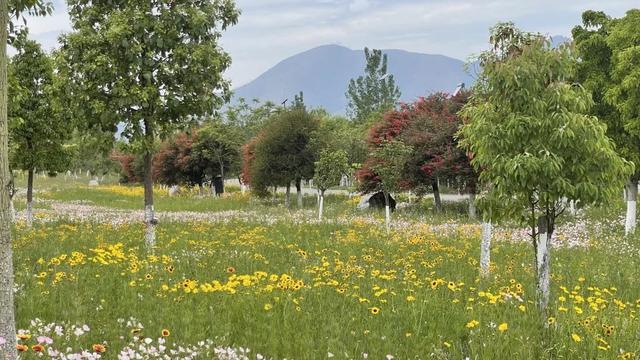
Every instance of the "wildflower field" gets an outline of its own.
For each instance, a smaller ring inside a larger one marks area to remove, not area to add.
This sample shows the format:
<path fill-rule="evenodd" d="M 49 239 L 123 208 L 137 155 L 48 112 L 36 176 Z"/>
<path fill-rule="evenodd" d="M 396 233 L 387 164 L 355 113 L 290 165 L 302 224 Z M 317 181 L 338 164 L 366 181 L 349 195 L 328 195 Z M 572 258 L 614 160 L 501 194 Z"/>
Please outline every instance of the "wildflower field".
<path fill-rule="evenodd" d="M 374 211 L 356 212 L 356 200 L 334 195 L 327 200 L 327 219 L 321 223 L 315 219 L 315 197 L 305 197 L 305 209 L 289 210 L 268 201 L 260 201 L 234 191 L 220 199 L 187 194 L 175 199 L 160 192 L 158 199 L 159 218 L 157 246 L 152 253 L 144 249 L 142 213 L 129 204 L 142 204 L 142 189 L 116 186 L 84 187 L 54 183 L 38 194 L 36 227 L 28 231 L 19 214 L 14 232 L 17 317 L 22 358 L 89 359 L 318 359 L 329 358 L 352 359 L 636 359 L 640 354 L 640 243 L 637 238 L 624 238 L 617 209 L 582 211 L 577 217 L 566 216 L 558 230 L 552 257 L 552 299 L 550 314 L 542 319 L 535 306 L 534 253 L 524 230 L 506 224 L 496 231 L 492 247 L 491 274 L 484 280 L 479 275 L 480 225 L 465 219 L 464 204 L 447 204 L 445 215 L 433 215 L 428 202 L 398 210 L 391 234 L 384 230 L 382 215 Z"/>

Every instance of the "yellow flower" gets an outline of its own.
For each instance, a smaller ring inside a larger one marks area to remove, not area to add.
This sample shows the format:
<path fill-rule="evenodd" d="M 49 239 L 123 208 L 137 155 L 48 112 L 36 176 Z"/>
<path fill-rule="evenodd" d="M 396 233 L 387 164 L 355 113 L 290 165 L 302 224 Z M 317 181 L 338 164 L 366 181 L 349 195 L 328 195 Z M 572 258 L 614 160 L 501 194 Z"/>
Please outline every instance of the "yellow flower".
<path fill-rule="evenodd" d="M 525 312 L 526 310 L 526 306 L 521 304 L 521 305 L 518 306 L 518 307 L 520 311 Z"/>
<path fill-rule="evenodd" d="M 264 305 L 264 310 L 267 311 L 271 310 L 273 306 L 269 303 L 268 303 Z"/>
<path fill-rule="evenodd" d="M 378 315 L 380 313 L 380 309 L 377 307 L 372 307 L 371 309 L 370 307 L 370 312 L 374 315 Z"/>
<path fill-rule="evenodd" d="M 168 337 L 170 335 L 170 331 L 167 329 L 163 329 L 161 333 L 162 336 L 164 337 Z"/>
<path fill-rule="evenodd" d="M 452 347 L 451 346 L 451 344 L 445 341 L 443 344 L 448 348 Z"/>
<path fill-rule="evenodd" d="M 406 300 L 409 302 L 415 301 L 417 299 L 414 296 L 410 295 L 408 296 L 407 296 Z"/>
<path fill-rule="evenodd" d="M 508 325 L 507 323 L 503 323 L 498 326 L 498 330 L 501 332 L 504 332 L 508 330 Z"/>
<path fill-rule="evenodd" d="M 470 329 L 475 327 L 479 325 L 480 324 L 479 321 L 475 320 L 473 320 L 469 321 L 466 325 L 466 328 L 468 328 Z"/>
<path fill-rule="evenodd" d="M 554 317 L 549 317 L 547 320 L 547 324 L 550 325 L 551 325 L 555 324 L 556 320 L 556 318 Z"/>
<path fill-rule="evenodd" d="M 580 342 L 582 341 L 581 337 L 577 334 L 573 332 L 571 336 L 574 342 Z"/>

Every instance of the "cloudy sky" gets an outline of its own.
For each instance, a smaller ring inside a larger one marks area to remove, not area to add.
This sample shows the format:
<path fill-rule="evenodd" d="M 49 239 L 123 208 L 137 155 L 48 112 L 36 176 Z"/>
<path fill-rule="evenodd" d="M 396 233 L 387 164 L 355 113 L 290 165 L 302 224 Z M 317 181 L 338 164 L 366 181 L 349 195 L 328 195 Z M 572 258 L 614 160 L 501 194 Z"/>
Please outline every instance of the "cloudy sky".
<path fill-rule="evenodd" d="M 272 66 L 287 57 L 316 46 L 327 44 L 339 44 L 354 49 L 368 47 L 387 49 L 399 49 L 425 53 L 446 55 L 464 60 L 487 47 L 487 32 L 489 27 L 499 21 L 513 21 L 524 30 L 540 32 L 545 34 L 570 36 L 570 29 L 580 21 L 580 14 L 587 9 L 602 10 L 615 17 L 621 16 L 630 8 L 639 6 L 638 0 L 466 0 L 455 1 L 433 0 L 237 0 L 238 7 L 243 11 L 238 24 L 223 35 L 223 46 L 232 55 L 233 65 L 226 75 L 232 80 L 235 87 L 250 81 Z M 54 0 L 55 12 L 51 17 L 30 19 L 29 25 L 32 35 L 47 48 L 55 48 L 58 34 L 71 30 L 64 0 Z"/>

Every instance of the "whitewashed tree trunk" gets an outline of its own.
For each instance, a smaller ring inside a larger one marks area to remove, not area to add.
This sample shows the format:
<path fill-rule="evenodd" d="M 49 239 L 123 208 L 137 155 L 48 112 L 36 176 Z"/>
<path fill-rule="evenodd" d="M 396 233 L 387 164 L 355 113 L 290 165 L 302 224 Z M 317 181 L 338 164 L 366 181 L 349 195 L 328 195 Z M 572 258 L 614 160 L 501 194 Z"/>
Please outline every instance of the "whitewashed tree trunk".
<path fill-rule="evenodd" d="M 156 223 L 154 207 L 153 205 L 145 205 L 145 216 L 144 220 L 145 224 L 145 245 L 148 250 L 152 249 L 155 245 L 155 238 L 156 240 L 155 231 L 155 225 Z"/>
<path fill-rule="evenodd" d="M 147 150 L 144 155 L 144 211 L 145 219 L 144 217 L 145 229 L 145 244 L 147 251 L 152 252 L 156 242 L 156 237 L 155 228 L 157 221 L 155 218 L 153 190 L 152 165 L 152 161 L 153 155 L 151 150 Z M 150 124 L 145 121 L 145 134 L 152 134 Z"/>
<path fill-rule="evenodd" d="M 635 233 L 636 223 L 637 195 L 638 195 L 638 181 L 630 180 L 625 186 L 626 200 L 627 208 L 626 212 L 625 229 L 625 234 L 628 235 Z"/>
<path fill-rule="evenodd" d="M 26 225 L 28 229 L 31 229 L 33 225 L 33 192 L 34 170 L 32 169 L 28 170 L 27 190 L 27 194 L 26 215 Z"/>
<path fill-rule="evenodd" d="M 241 194 L 244 195 L 246 191 L 246 187 L 244 183 L 240 183 Z"/>
<path fill-rule="evenodd" d="M 492 231 L 492 224 L 490 220 L 485 220 L 482 224 L 482 232 L 481 249 L 480 260 L 481 276 L 485 277 L 489 274 L 490 270 L 490 254 Z"/>
<path fill-rule="evenodd" d="M 296 182 L 297 202 L 297 206 L 298 208 L 302 208 L 303 206 L 303 201 L 302 184 L 301 179 L 298 179 Z"/>
<path fill-rule="evenodd" d="M 323 217 L 324 203 L 324 190 L 321 190 L 319 193 L 319 206 L 318 217 L 319 221 L 322 221 Z"/>
<path fill-rule="evenodd" d="M 16 212 L 13 200 L 11 199 L 10 198 L 9 209 L 10 207 L 10 212 L 9 216 L 12 223 L 15 222 L 16 216 Z"/>
<path fill-rule="evenodd" d="M 477 215 L 476 207 L 475 202 L 476 196 L 475 192 L 471 192 L 469 195 L 469 218 L 473 220 L 476 219 Z"/>
<path fill-rule="evenodd" d="M 290 184 L 287 184 L 286 188 L 285 199 L 285 207 L 289 208 L 290 206 Z"/>
<path fill-rule="evenodd" d="M 538 305 L 543 314 L 546 312 L 547 306 L 549 301 L 550 287 L 550 261 L 551 241 L 553 233 L 549 231 L 548 220 L 544 217 L 540 217 L 538 223 L 538 231 L 537 254 L 536 258 L 537 262 L 537 285 Z"/>
<path fill-rule="evenodd" d="M 390 194 L 386 192 L 384 192 L 385 200 L 385 225 L 387 233 L 391 232 L 390 231 L 390 227 L 391 217 L 389 199 Z"/>
<path fill-rule="evenodd" d="M 577 214 L 577 209 L 576 202 L 575 200 L 571 200 L 569 203 L 569 209 L 572 216 L 576 216 Z"/>
<path fill-rule="evenodd" d="M 8 84 L 7 79 L 7 52 L 6 54 L 8 31 L 8 0 L 0 0 L 0 336 L 7 340 L 0 355 L 3 359 L 13 360 L 17 359 L 14 296 L 14 280 L 11 225 L 9 210 L 11 178 L 9 168 L 7 105 Z"/>

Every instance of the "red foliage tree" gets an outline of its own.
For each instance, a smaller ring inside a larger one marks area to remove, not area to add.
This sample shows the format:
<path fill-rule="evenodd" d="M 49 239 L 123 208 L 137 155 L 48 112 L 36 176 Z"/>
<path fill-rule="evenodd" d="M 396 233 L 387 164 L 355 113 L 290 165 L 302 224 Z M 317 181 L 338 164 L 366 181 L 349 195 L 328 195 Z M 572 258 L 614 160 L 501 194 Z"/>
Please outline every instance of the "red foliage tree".
<path fill-rule="evenodd" d="M 110 156 L 110 159 L 120 164 L 121 170 L 121 177 L 120 182 L 127 183 L 134 183 L 141 182 L 142 179 L 135 166 L 136 157 L 131 154 L 126 154 L 121 152 L 117 150 L 113 150 Z"/>
<path fill-rule="evenodd" d="M 382 121 L 372 127 L 369 134 L 368 143 L 372 150 L 378 147 L 381 143 L 394 139 L 413 147 L 414 151 L 405 169 L 403 188 L 420 193 L 424 193 L 430 190 L 438 193 L 437 180 L 448 180 L 460 187 L 465 186 L 466 191 L 475 191 L 475 185 L 477 177 L 470 164 L 466 153 L 458 148 L 456 134 L 463 120 L 456 114 L 466 102 L 468 98 L 468 93 L 461 93 L 453 98 L 443 93 L 437 93 L 425 98 L 421 98 L 412 104 L 405 104 L 398 110 L 391 111 L 385 114 Z M 369 192 L 376 190 L 379 181 L 376 175 L 372 170 L 375 159 L 369 158 L 364 164 L 362 169 L 357 172 L 362 191 Z"/>

